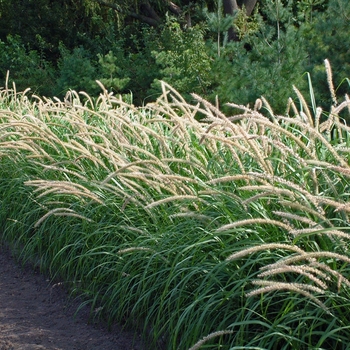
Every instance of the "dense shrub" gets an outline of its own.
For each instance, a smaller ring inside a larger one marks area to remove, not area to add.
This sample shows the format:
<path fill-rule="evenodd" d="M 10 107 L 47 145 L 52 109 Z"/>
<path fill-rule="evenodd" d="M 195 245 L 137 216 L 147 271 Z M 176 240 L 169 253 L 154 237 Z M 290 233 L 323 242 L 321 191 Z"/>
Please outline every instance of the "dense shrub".
<path fill-rule="evenodd" d="M 168 18 L 167 22 L 161 33 L 160 43 L 160 47 L 152 52 L 155 59 L 156 63 L 160 68 L 160 75 L 161 79 L 167 82 L 179 91 L 188 96 L 189 93 L 194 92 L 203 94 L 207 94 L 207 88 L 210 84 L 210 59 L 205 44 L 204 37 L 204 33 L 200 26 L 191 27 L 184 30 L 181 28 L 179 23 L 172 18 Z"/>
<path fill-rule="evenodd" d="M 70 89 L 80 91 L 82 90 L 97 93 L 97 87 L 93 80 L 97 79 L 96 68 L 93 63 L 90 53 L 82 47 L 76 48 L 71 52 L 61 45 L 61 57 L 58 63 L 59 76 L 57 81 L 56 90 L 58 95 L 61 96 Z"/>
<path fill-rule="evenodd" d="M 19 90 L 23 90 L 30 87 L 33 92 L 39 95 L 52 96 L 54 92 L 56 71 L 50 62 L 46 60 L 44 52 L 31 49 L 23 43 L 21 38 L 17 35 L 15 36 L 9 35 L 5 41 L 0 41 L 0 75 L 4 80 L 9 70 L 11 81 L 15 82 Z"/>
<path fill-rule="evenodd" d="M 344 96 L 344 94 L 349 92 L 349 82 L 346 78 L 350 76 L 350 39 L 349 32 L 350 10 L 350 2 L 346 0 L 330 0 L 328 5 L 325 11 L 314 16 L 312 21 L 307 24 L 304 34 L 307 40 L 307 47 L 309 58 L 308 65 L 305 67 L 311 72 L 313 79 L 315 91 L 317 91 L 318 101 L 316 101 L 326 109 L 333 103 L 330 94 L 322 82 L 326 80 L 326 75 L 323 62 L 325 58 L 330 61 L 332 68 L 335 88 L 338 96 Z"/>

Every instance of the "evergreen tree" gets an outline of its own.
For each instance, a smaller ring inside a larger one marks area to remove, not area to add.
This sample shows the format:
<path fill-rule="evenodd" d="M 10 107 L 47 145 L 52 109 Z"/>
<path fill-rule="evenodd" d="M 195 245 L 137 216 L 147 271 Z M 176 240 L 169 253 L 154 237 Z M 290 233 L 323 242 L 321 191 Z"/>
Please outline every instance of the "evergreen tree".
<path fill-rule="evenodd" d="M 241 31 L 241 41 L 236 43 L 229 43 L 222 48 L 221 55 L 216 57 L 212 65 L 212 72 L 214 84 L 213 94 L 218 96 L 222 103 L 231 102 L 254 105 L 255 101 L 263 95 L 277 112 L 283 113 L 288 99 L 292 92 L 292 84 L 302 88 L 304 84 L 303 76 L 306 57 L 303 39 L 301 33 L 292 21 L 292 0 L 285 4 L 280 0 L 266 1 L 266 6 L 262 9 L 261 14 L 256 14 L 254 18 L 255 27 L 250 26 L 251 31 Z"/>
<path fill-rule="evenodd" d="M 329 0 L 327 8 L 325 12 L 318 13 L 310 23 L 306 27 L 304 34 L 307 39 L 307 44 L 309 59 L 307 68 L 311 73 L 316 94 L 318 98 L 317 103 L 328 109 L 332 102 L 326 82 L 327 80 L 324 64 L 325 59 L 329 59 L 332 69 L 335 87 L 339 97 L 349 92 L 349 80 L 345 79 L 350 77 L 350 38 L 349 34 L 350 12 L 350 2 L 347 0 Z"/>

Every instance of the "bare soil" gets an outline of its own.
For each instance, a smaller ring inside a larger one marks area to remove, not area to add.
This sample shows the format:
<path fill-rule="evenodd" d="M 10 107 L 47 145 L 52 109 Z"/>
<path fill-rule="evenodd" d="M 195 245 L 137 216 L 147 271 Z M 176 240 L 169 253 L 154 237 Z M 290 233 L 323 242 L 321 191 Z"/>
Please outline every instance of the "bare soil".
<path fill-rule="evenodd" d="M 86 306 L 76 313 L 78 307 L 80 303 L 69 298 L 63 287 L 58 284 L 53 284 L 39 272 L 28 266 L 19 266 L 7 248 L 0 247 L 0 350 L 123 350 L 145 350 L 146 348 L 137 334 L 123 330 L 121 326 L 116 325 L 109 331 L 101 324 L 96 324 L 89 322 L 90 309 Z"/>

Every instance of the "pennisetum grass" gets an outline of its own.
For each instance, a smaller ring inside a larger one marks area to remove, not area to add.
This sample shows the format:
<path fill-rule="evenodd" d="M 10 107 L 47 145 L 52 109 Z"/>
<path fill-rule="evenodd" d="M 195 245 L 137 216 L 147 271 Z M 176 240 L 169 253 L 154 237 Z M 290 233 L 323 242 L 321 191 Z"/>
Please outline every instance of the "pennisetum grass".
<path fill-rule="evenodd" d="M 241 112 L 229 117 L 216 106 L 194 94 L 195 104 L 187 103 L 181 95 L 165 82 L 162 86 L 162 93 L 155 103 L 137 108 L 110 93 L 99 83 L 103 92 L 96 98 L 69 90 L 64 100 L 43 98 L 5 86 L 0 92 L 0 235 L 24 261 L 40 261 L 40 268 L 54 278 L 59 278 L 95 310 L 110 323 L 119 322 L 141 331 L 150 349 L 217 349 L 282 348 L 346 348 L 349 340 L 348 307 L 350 299 L 349 210 L 349 128 L 341 120 L 350 112 L 350 99 L 335 96 L 330 68 L 326 65 L 333 104 L 328 112 L 317 107 L 315 97 L 311 96 L 312 108 L 299 90 L 295 88 L 296 101 L 289 99 L 286 116 L 275 115 L 269 104 L 262 96 L 253 109 L 235 104 L 229 104 Z"/>

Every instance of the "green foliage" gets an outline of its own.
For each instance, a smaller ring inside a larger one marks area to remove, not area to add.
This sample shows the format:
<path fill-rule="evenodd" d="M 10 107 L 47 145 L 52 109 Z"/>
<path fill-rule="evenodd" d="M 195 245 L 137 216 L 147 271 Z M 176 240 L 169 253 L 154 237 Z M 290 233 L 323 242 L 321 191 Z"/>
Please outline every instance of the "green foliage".
<path fill-rule="evenodd" d="M 221 47 L 227 43 L 227 32 L 234 22 L 234 17 L 229 15 L 224 16 L 223 13 L 222 0 L 219 0 L 217 6 L 216 12 L 209 12 L 206 7 L 203 12 L 206 18 L 206 24 L 208 31 L 216 34 L 217 55 L 220 56 L 220 51 Z"/>
<path fill-rule="evenodd" d="M 123 91 L 123 90 L 130 80 L 130 77 L 123 77 L 123 72 L 120 66 L 120 60 L 124 59 L 122 53 L 117 56 L 115 56 L 111 50 L 109 53 L 103 56 L 100 54 L 98 54 L 99 64 L 100 68 L 99 79 L 104 86 L 108 89 L 110 89 L 115 92 L 119 92 Z"/>
<path fill-rule="evenodd" d="M 114 32 L 111 25 L 115 19 L 115 17 L 110 9 L 103 7 L 99 8 L 94 1 L 90 1 L 90 5 L 85 1 L 76 1 L 66 0 L 62 1 L 42 0 L 30 0 L 20 1 L 4 0 L 0 2 L 0 39 L 4 41 L 8 34 L 13 36 L 19 35 L 25 45 L 29 45 L 30 49 L 35 50 L 40 50 L 40 46 L 37 40 L 38 33 L 47 44 L 45 51 L 46 58 L 52 63 L 56 62 L 60 54 L 59 47 L 61 43 L 71 51 L 76 47 L 91 45 L 92 39 L 96 39 L 94 45 L 106 44 L 106 38 L 111 39 L 109 34 Z"/>
<path fill-rule="evenodd" d="M 326 7 L 328 0 L 299 0 L 297 1 L 296 2 L 296 6 L 297 18 L 300 24 L 301 23 L 308 23 L 313 21 L 319 13 L 319 10 L 323 12 Z"/>
<path fill-rule="evenodd" d="M 247 15 L 244 9 L 238 11 L 234 17 L 233 22 L 238 35 L 238 37 L 241 41 L 245 37 L 253 35 L 258 32 L 258 31 L 260 27 L 260 17 L 259 17 L 257 12 L 251 16 L 247 16 Z"/>
<path fill-rule="evenodd" d="M 55 77 L 55 71 L 52 65 L 46 59 L 43 51 L 39 52 L 35 50 L 30 49 L 25 46 L 22 40 L 18 35 L 14 36 L 9 35 L 5 41 L 0 41 L 0 76 L 5 78 L 9 70 L 11 81 L 14 81 L 19 89 L 23 90 L 30 87 L 33 92 L 40 95 L 52 96 Z"/>
<path fill-rule="evenodd" d="M 198 25 L 185 30 L 181 29 L 180 24 L 172 18 L 168 18 L 167 22 L 161 34 L 160 48 L 152 52 L 155 59 L 156 63 L 160 68 L 160 75 L 161 79 L 167 82 L 180 92 L 186 94 L 193 92 L 205 94 L 207 88 L 210 83 L 209 77 L 210 63 L 210 58 L 207 53 L 204 38 L 204 32 Z M 154 87 L 158 86 L 153 84 Z"/>
<path fill-rule="evenodd" d="M 82 47 L 76 48 L 71 52 L 62 45 L 60 46 L 61 57 L 58 63 L 59 75 L 56 86 L 57 94 L 60 96 L 64 95 L 68 90 L 87 91 L 91 93 L 99 91 L 95 81 L 97 78 L 96 69 L 92 61 L 90 53 Z"/>
<path fill-rule="evenodd" d="M 312 75 L 315 88 L 319 99 L 317 102 L 324 108 L 328 108 L 332 103 L 331 97 L 328 90 L 323 83 L 326 79 L 326 74 L 324 68 L 323 62 L 326 58 L 330 61 L 333 73 L 335 87 L 339 97 L 349 92 L 349 85 L 344 79 L 350 75 L 350 38 L 348 34 L 350 15 L 350 2 L 345 0 L 330 0 L 325 12 L 319 13 L 309 25 L 305 28 L 305 35 L 308 43 L 307 47 L 309 56 L 309 62 L 308 69 Z"/>
<path fill-rule="evenodd" d="M 287 99 L 290 95 L 292 84 L 297 85 L 301 90 L 305 85 L 303 77 L 306 56 L 303 39 L 300 31 L 291 23 L 292 13 L 291 3 L 285 6 L 281 1 L 269 1 L 264 8 L 263 15 L 270 20 L 264 22 L 259 14 L 255 16 L 259 30 L 244 36 L 240 42 L 230 43 L 222 48 L 220 57 L 216 56 L 212 63 L 213 94 L 218 96 L 222 103 L 231 102 L 254 105 L 256 99 L 263 96 L 270 101 L 276 111 L 283 114 Z"/>
<path fill-rule="evenodd" d="M 123 52 L 123 57 L 119 62 L 119 66 L 125 76 L 130 78 L 128 85 L 125 88 L 133 93 L 133 100 L 136 105 L 143 105 L 147 101 L 154 100 L 159 94 L 159 90 L 155 91 L 150 87 L 153 81 L 160 78 L 159 67 L 156 63 L 152 52 L 160 47 L 160 38 L 157 30 L 143 24 L 134 25 L 130 26 L 125 26 L 120 33 L 120 38 L 115 44 L 114 52 Z"/>

